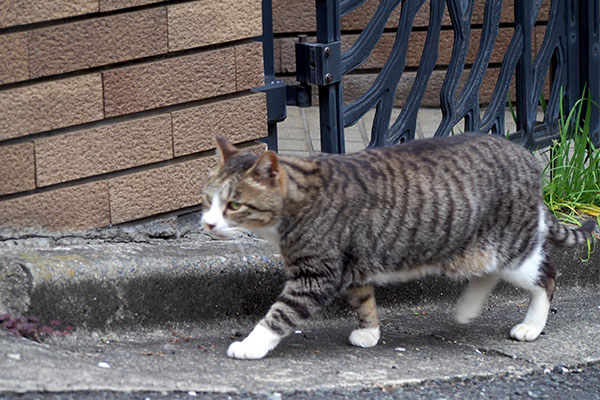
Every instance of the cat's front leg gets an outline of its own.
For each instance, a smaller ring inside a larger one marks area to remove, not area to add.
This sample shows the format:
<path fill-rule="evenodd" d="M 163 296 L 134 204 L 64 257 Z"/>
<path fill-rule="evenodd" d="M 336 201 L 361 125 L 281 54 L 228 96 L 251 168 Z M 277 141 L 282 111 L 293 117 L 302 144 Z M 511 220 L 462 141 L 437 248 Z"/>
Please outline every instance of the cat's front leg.
<path fill-rule="evenodd" d="M 260 359 L 277 346 L 281 339 L 288 335 L 302 322 L 331 302 L 337 294 L 339 285 L 330 276 L 324 275 L 303 273 L 287 281 L 282 293 L 267 314 L 243 341 L 231 343 L 226 354 L 231 358 L 242 359 Z"/>
<path fill-rule="evenodd" d="M 373 285 L 357 286 L 348 288 L 346 294 L 349 304 L 354 308 L 358 315 L 359 321 L 359 327 L 353 331 L 349 337 L 350 344 L 359 347 L 368 348 L 376 345 L 380 338 L 380 332 L 375 301 Z"/>

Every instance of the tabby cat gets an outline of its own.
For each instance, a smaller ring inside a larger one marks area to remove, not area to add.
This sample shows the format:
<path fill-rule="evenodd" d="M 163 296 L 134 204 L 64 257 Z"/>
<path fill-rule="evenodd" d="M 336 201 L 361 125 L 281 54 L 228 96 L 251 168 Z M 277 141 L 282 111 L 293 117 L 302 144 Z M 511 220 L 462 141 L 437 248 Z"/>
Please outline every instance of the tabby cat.
<path fill-rule="evenodd" d="M 222 137 L 217 137 L 218 166 L 204 190 L 203 227 L 218 238 L 230 238 L 245 229 L 254 232 L 278 247 L 284 260 L 288 279 L 281 295 L 244 341 L 232 343 L 226 352 L 229 357 L 241 359 L 261 359 L 300 324 L 344 293 L 358 315 L 358 327 L 349 336 L 350 344 L 361 347 L 375 347 L 380 337 L 373 286 L 420 278 L 429 274 L 442 274 L 455 278 L 468 278 L 469 282 L 456 307 L 456 322 L 467 323 L 478 317 L 489 294 L 500 278 L 529 291 L 531 298 L 525 318 L 510 331 L 510 337 L 520 341 L 532 341 L 539 336 L 545 325 L 557 275 L 544 249 L 548 242 L 568 246 L 581 245 L 596 225 L 592 220 L 577 230 L 561 225 L 544 206 L 541 194 L 541 174 L 537 162 L 528 151 L 498 136 L 466 134 L 458 136 L 428 139 L 346 155 L 321 155 L 309 157 L 280 156 L 267 150 L 259 156 L 239 150 Z"/>

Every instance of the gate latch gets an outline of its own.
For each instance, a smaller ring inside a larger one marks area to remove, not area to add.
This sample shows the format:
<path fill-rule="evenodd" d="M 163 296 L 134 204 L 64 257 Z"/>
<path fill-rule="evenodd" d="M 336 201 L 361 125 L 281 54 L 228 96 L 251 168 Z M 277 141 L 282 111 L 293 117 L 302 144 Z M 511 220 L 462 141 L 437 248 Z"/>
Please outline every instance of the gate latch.
<path fill-rule="evenodd" d="M 317 43 L 302 41 L 295 43 L 297 80 L 304 83 L 323 86 L 332 84 L 341 81 L 342 76 L 341 63 L 341 46 L 340 41 L 325 43 Z"/>

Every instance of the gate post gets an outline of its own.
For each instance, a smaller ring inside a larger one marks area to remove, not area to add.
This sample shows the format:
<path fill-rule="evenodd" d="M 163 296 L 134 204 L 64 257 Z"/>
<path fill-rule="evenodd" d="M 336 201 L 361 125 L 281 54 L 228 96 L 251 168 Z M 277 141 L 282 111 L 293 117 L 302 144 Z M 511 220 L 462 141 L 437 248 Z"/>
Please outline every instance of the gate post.
<path fill-rule="evenodd" d="M 341 73 L 341 58 L 337 65 L 330 65 L 330 67 L 338 70 L 330 73 L 325 76 L 325 84 L 319 84 L 318 89 L 320 122 L 321 148 L 322 152 L 329 153 L 345 153 L 342 92 Z M 317 43 L 324 45 L 334 45 L 338 46 L 341 39 L 341 27 L 340 0 L 316 0 L 317 36 Z M 334 77 L 340 77 L 340 80 L 334 79 Z M 325 57 L 328 53 L 325 49 Z"/>
<path fill-rule="evenodd" d="M 590 138 L 596 148 L 600 148 L 600 109 L 598 108 L 600 103 L 600 62 L 599 49 L 600 45 L 599 32 L 600 7 L 599 6 L 600 0 L 583 0 L 579 6 L 580 14 L 579 16 L 580 28 L 579 36 L 581 37 L 580 46 L 580 97 L 584 87 L 589 90 L 589 99 L 597 104 L 592 104 L 592 111 L 590 117 Z"/>

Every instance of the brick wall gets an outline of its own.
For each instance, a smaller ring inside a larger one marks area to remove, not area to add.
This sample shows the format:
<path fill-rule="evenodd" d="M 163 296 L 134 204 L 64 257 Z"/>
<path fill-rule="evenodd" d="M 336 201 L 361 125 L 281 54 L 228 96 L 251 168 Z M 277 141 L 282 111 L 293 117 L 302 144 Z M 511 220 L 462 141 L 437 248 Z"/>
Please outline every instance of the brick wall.
<path fill-rule="evenodd" d="M 290 83 L 295 82 L 295 66 L 294 43 L 299 32 L 308 34 L 308 39 L 314 42 L 316 29 L 314 0 L 297 0 L 292 3 L 285 0 L 273 0 L 274 30 L 276 34 L 275 47 L 276 72 L 284 80 Z M 393 44 L 400 14 L 400 7 L 396 8 L 387 22 L 386 31 L 366 62 L 355 71 L 343 78 L 345 103 L 355 100 L 369 89 L 388 57 Z M 396 97 L 396 106 L 402 106 L 414 81 L 424 45 L 429 18 L 428 2 L 426 2 L 415 18 L 414 28 L 409 40 L 406 69 L 400 82 Z M 498 76 L 499 68 L 513 33 L 512 23 L 514 19 L 513 1 L 504 1 L 501 16 L 501 25 L 496 43 L 480 93 L 484 105 L 490 98 Z M 440 107 L 439 95 L 445 75 L 445 71 L 450 59 L 453 42 L 453 32 L 447 7 L 439 42 L 437 67 L 430 79 L 424 96 L 422 105 L 426 107 Z M 374 13 L 378 5 L 379 0 L 367 0 L 363 5 L 342 18 L 342 50 L 349 49 Z M 475 0 L 472 23 L 472 34 L 466 64 L 473 64 L 481 35 L 485 0 Z M 546 26 L 542 22 L 536 29 L 533 39 L 536 50 L 541 45 Z M 538 16 L 539 21 L 547 21 L 550 1 L 544 1 Z M 468 67 L 462 77 L 466 79 Z"/>
<path fill-rule="evenodd" d="M 5 0 L 0 9 L 0 226 L 34 226 L 52 229 L 83 229 L 121 223 L 197 205 L 208 172 L 214 165 L 214 134 L 221 134 L 236 142 L 257 146 L 253 140 L 267 135 L 265 98 L 263 94 L 250 93 L 251 88 L 263 85 L 262 47 L 250 39 L 262 33 L 260 0 L 191 1 L 174 3 L 155 0 Z"/>

